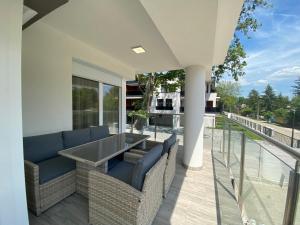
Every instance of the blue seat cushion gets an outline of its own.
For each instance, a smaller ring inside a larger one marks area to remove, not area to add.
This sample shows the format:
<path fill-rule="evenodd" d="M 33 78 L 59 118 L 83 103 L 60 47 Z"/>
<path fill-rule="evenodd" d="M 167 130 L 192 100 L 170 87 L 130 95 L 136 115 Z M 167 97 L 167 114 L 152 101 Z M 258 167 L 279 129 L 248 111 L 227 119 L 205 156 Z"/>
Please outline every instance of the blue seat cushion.
<path fill-rule="evenodd" d="M 130 185 L 131 185 L 131 181 L 132 173 L 134 166 L 134 165 L 135 164 L 124 161 L 120 161 L 122 162 L 117 163 L 113 168 L 108 171 L 108 175 L 109 175 Z"/>
<path fill-rule="evenodd" d="M 176 142 L 176 135 L 174 132 L 169 138 L 165 140 L 163 144 L 163 148 L 162 155 L 166 154 L 164 153 L 169 153 L 170 150 L 173 144 L 174 145 Z"/>
<path fill-rule="evenodd" d="M 90 130 L 91 133 L 90 134 L 91 141 L 93 141 L 101 139 L 108 137 L 109 137 L 109 130 L 108 126 L 100 126 L 96 127 L 91 127 Z"/>
<path fill-rule="evenodd" d="M 141 191 L 143 187 L 145 176 L 146 174 L 160 158 L 162 153 L 163 147 L 161 144 L 159 144 L 154 147 L 148 152 L 140 159 L 137 162 L 134 167 L 132 174 L 131 185 L 135 188 Z"/>
<path fill-rule="evenodd" d="M 123 154 L 121 154 L 109 160 L 108 161 L 108 170 L 112 169 L 114 167 L 119 163 L 123 161 L 124 157 L 123 158 Z"/>
<path fill-rule="evenodd" d="M 80 145 L 90 142 L 90 128 L 85 128 L 87 129 L 81 129 L 70 131 L 63 131 L 63 138 L 64 148 L 69 148 Z"/>
<path fill-rule="evenodd" d="M 62 156 L 58 156 L 58 157 L 53 158 L 37 163 L 39 167 L 39 184 L 43 184 L 49 181 L 65 174 L 75 169 L 76 168 L 76 164 L 74 160 L 69 159 Z"/>
<path fill-rule="evenodd" d="M 57 156 L 57 152 L 63 149 L 63 145 L 62 132 L 57 132 L 59 133 L 54 133 L 48 134 L 29 137 L 25 137 L 24 136 L 23 141 L 24 159 L 35 163 Z"/>

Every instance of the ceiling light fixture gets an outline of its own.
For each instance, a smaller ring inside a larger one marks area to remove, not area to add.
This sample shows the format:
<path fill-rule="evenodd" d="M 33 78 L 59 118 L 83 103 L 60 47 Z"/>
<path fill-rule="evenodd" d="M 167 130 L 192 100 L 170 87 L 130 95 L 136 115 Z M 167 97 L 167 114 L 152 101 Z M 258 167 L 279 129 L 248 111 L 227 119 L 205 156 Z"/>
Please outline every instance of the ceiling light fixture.
<path fill-rule="evenodd" d="M 137 47 L 133 47 L 132 50 L 137 54 L 145 53 L 146 52 L 144 48 L 141 46 L 135 46 Z"/>

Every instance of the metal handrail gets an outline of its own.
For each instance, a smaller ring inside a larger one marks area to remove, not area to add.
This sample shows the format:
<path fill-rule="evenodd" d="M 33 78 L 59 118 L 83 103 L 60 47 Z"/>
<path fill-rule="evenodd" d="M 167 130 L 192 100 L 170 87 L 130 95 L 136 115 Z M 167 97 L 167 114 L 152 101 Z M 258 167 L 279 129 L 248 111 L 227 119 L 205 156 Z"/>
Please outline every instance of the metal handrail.
<path fill-rule="evenodd" d="M 295 149 L 280 142 L 273 138 L 247 126 L 243 124 L 242 124 L 235 120 L 230 118 L 227 118 L 228 120 L 233 122 L 249 130 L 259 136 L 265 139 L 279 147 L 285 152 L 294 158 L 294 159 L 299 160 L 300 160 L 300 151 L 295 150 Z"/>
<path fill-rule="evenodd" d="M 272 133 L 276 134 L 280 140 L 277 141 L 279 141 L 289 139 L 287 143 L 284 143 L 290 146 L 290 144 L 295 143 L 297 147 L 295 148 L 300 148 L 300 139 L 298 139 L 294 137 L 292 137 L 277 131 L 273 128 L 266 125 L 261 124 L 251 120 L 247 118 L 234 114 L 233 113 L 231 117 L 236 117 L 237 119 L 237 121 L 246 123 L 247 126 L 251 126 L 254 125 L 256 130 L 257 127 L 260 127 L 260 132 L 264 133 L 267 130 Z M 276 139 L 278 138 L 273 138 Z M 294 147 L 293 145 L 292 147 Z"/>
<path fill-rule="evenodd" d="M 252 132 L 274 144 L 282 149 L 286 153 L 295 159 L 296 161 L 295 167 L 290 170 L 287 195 L 286 198 L 284 215 L 283 220 L 283 225 L 294 225 L 299 221 L 296 221 L 296 217 L 297 204 L 300 204 L 299 200 L 300 198 L 300 151 L 297 151 L 293 148 L 286 145 L 267 135 L 256 130 L 257 127 L 255 125 L 255 129 L 246 125 L 242 124 L 237 120 L 230 118 L 226 118 L 224 123 L 228 122 L 231 123 L 235 123 L 244 128 Z M 242 210 L 243 201 L 242 196 L 244 180 L 245 168 L 244 170 L 245 152 L 245 147 L 246 143 L 245 138 L 245 133 L 241 132 L 242 137 L 241 142 L 241 149 L 240 174 L 240 178 L 238 186 L 238 193 L 237 200 Z M 258 143 L 258 145 L 269 152 L 274 156 L 276 156 L 273 153 Z M 224 124 L 223 137 L 223 146 L 224 144 L 224 138 L 225 126 Z M 228 168 L 230 172 L 230 165 L 228 164 Z M 276 157 L 278 159 L 282 162 L 284 161 Z M 231 126 L 229 126 L 229 131 Z M 230 150 L 228 148 L 228 153 Z"/>

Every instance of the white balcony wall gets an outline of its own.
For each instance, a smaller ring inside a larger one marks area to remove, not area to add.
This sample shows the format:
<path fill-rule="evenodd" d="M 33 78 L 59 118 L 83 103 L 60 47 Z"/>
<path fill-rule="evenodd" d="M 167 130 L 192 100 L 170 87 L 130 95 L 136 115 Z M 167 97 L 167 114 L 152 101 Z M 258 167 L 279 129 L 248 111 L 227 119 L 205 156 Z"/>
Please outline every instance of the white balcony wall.
<path fill-rule="evenodd" d="M 19 0 L 1 0 L 0 15 L 0 25 L 1 29 L 0 42 L 0 118 L 0 181 L 0 225 L 28 225 L 28 218 L 26 200 L 24 172 L 22 137 L 22 127 L 21 84 L 21 61 L 22 17 L 23 1 Z"/>
<path fill-rule="evenodd" d="M 74 61 L 86 62 L 86 65 L 94 65 L 90 68 L 95 72 L 83 74 L 83 76 L 89 75 L 93 78 L 100 81 L 112 84 L 118 83 L 123 87 L 121 78 L 126 79 L 132 79 L 135 71 L 131 68 L 115 59 L 108 56 L 84 43 L 69 36 L 41 22 L 37 22 L 23 32 L 22 67 L 22 80 L 23 130 L 24 136 L 36 135 L 58 131 L 72 129 L 72 75 L 74 72 Z M 116 76 L 109 77 L 109 73 L 120 76 L 120 80 L 116 82 Z M 97 68 L 103 68 L 103 70 L 97 74 Z M 79 72 L 79 68 L 75 68 Z"/>

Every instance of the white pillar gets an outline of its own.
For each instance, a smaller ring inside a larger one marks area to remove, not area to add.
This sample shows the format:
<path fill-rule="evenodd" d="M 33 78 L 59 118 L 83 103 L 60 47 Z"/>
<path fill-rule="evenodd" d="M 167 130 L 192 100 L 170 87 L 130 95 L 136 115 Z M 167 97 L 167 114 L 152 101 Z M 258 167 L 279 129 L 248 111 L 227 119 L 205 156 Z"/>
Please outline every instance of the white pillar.
<path fill-rule="evenodd" d="M 28 219 L 25 188 L 24 165 L 23 157 L 22 134 L 22 111 L 21 88 L 21 56 L 23 0 L 1 0 L 0 7 L 0 25 L 1 29 L 0 40 L 0 172 L 0 224 L 17 224 L 28 225 Z"/>
<path fill-rule="evenodd" d="M 206 71 L 204 67 L 198 66 L 191 66 L 186 68 L 185 87 L 185 104 L 184 141 L 184 152 L 183 163 L 187 168 L 192 169 L 201 169 L 203 162 L 203 136 L 204 126 L 205 100 L 205 83 Z"/>
<path fill-rule="evenodd" d="M 121 94 L 121 108 L 120 106 L 121 112 L 120 118 L 121 124 L 120 128 L 120 133 L 126 132 L 127 115 L 126 108 L 126 80 L 124 79 L 122 79 Z"/>

